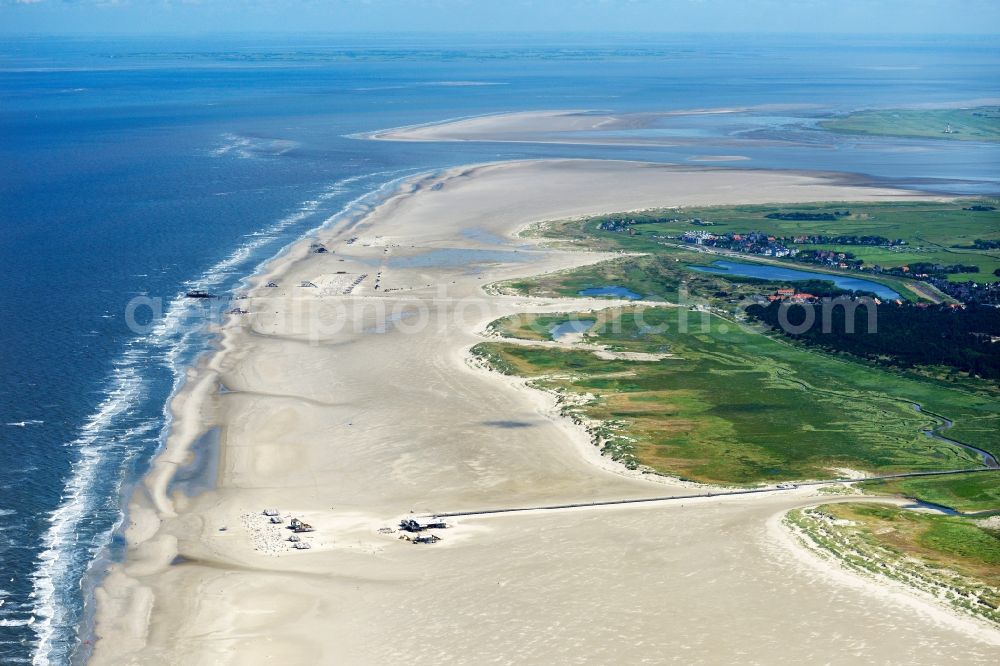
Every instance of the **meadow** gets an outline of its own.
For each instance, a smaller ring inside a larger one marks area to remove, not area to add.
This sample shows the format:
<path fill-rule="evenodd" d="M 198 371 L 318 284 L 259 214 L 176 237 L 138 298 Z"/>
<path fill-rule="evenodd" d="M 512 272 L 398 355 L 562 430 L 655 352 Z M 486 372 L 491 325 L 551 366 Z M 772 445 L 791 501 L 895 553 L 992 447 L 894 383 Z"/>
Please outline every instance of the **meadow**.
<path fill-rule="evenodd" d="M 1000 589 L 996 586 L 1000 576 L 1000 532 L 995 523 L 986 520 L 913 511 L 902 507 L 858 502 L 832 504 L 790 512 L 787 520 L 819 548 L 836 557 L 848 567 L 875 575 L 887 577 L 922 590 L 957 609 L 1000 624 Z"/>
<path fill-rule="evenodd" d="M 898 495 L 947 507 L 963 513 L 992 512 L 1000 512 L 1000 472 L 984 472 L 975 474 L 950 475 L 866 482 L 858 486 L 867 493 Z"/>
<path fill-rule="evenodd" d="M 694 253 L 664 247 L 654 255 L 625 257 L 578 268 L 505 283 L 501 286 L 520 293 L 535 296 L 577 296 L 582 290 L 612 286 L 622 287 L 649 300 L 664 300 L 675 302 L 688 298 L 705 298 L 723 291 L 737 299 L 741 295 L 763 294 L 778 288 L 781 284 L 692 271 L 685 268 L 685 262 L 697 263 L 699 256 Z"/>
<path fill-rule="evenodd" d="M 566 409 L 600 425 L 597 435 L 608 454 L 629 464 L 701 482 L 742 485 L 774 481 L 841 476 L 843 467 L 875 473 L 977 467 L 981 461 L 967 450 L 926 436 L 923 432 L 940 424 L 934 416 L 914 410 L 913 403 L 956 422 L 948 437 L 1000 453 L 1000 400 L 988 387 L 959 387 L 931 379 L 896 374 L 847 359 L 817 353 L 775 339 L 711 313 L 680 308 L 634 307 L 602 312 L 584 340 L 613 351 L 670 355 L 656 362 L 598 358 L 590 349 L 489 342 L 478 344 L 473 351 L 501 372 L 529 378 L 536 386 L 566 395 Z M 494 332 L 531 341 L 541 339 L 560 318 L 549 315 L 541 322 L 524 315 L 493 323 Z M 561 319 L 595 319 L 594 313 L 573 313 Z"/>
<path fill-rule="evenodd" d="M 979 273 L 956 273 L 948 276 L 949 280 L 991 282 L 1000 279 L 994 272 L 1000 268 L 1000 251 L 973 248 L 976 239 L 1000 241 L 1000 210 L 965 210 L 974 206 L 1000 207 L 994 200 L 962 200 L 951 202 L 817 203 L 791 206 L 755 205 L 674 208 L 625 213 L 552 223 L 542 228 L 540 234 L 546 237 L 587 243 L 601 248 L 660 253 L 668 246 L 680 243 L 680 236 L 687 231 L 706 231 L 717 234 L 757 231 L 776 236 L 881 236 L 893 241 L 902 240 L 905 244 L 885 247 L 851 244 L 801 243 L 791 246 L 801 250 L 832 250 L 853 254 L 868 266 L 878 265 L 884 268 L 896 268 L 919 262 L 947 265 L 969 265 L 978 267 Z M 910 281 L 903 278 L 856 271 L 836 271 L 825 268 L 830 272 L 857 275 L 884 283 L 902 294 L 908 290 L 899 286 Z M 837 215 L 831 220 L 794 220 L 767 218 L 768 214 L 796 212 L 820 215 L 849 211 L 850 215 Z M 628 233 L 602 230 L 599 226 L 608 220 L 636 220 Z M 785 259 L 766 259 L 772 263 L 814 270 L 822 267 Z M 684 259 L 703 264 L 707 257 L 701 253 Z M 745 255 L 748 260 L 764 260 L 761 256 Z M 700 225 L 690 220 L 702 220 Z"/>

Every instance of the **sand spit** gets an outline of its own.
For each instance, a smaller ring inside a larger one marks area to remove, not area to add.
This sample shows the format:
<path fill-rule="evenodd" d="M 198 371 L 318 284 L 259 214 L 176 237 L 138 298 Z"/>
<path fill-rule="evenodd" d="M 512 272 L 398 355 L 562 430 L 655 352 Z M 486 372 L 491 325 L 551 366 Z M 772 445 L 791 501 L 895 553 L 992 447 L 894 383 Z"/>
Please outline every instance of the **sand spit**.
<path fill-rule="evenodd" d="M 616 124 L 616 116 L 580 110 L 548 110 L 484 115 L 427 124 L 394 128 L 372 133 L 364 137 L 379 140 L 406 141 L 431 141 L 502 140 L 520 141 L 529 140 L 532 135 L 606 129 Z"/>
<path fill-rule="evenodd" d="M 974 639 L 1000 648 L 1000 633 L 987 621 L 972 617 L 948 606 L 924 591 L 918 590 L 886 576 L 875 576 L 867 572 L 858 572 L 842 566 L 832 554 L 824 550 L 798 528 L 786 522 L 787 511 L 781 511 L 767 520 L 765 533 L 768 539 L 768 546 L 776 553 L 783 551 L 796 568 L 802 567 L 824 577 L 840 586 L 855 589 L 872 598 L 879 598 L 899 608 L 909 608 L 914 614 L 935 625 L 950 628 L 963 633 Z M 864 496 L 864 502 L 908 506 L 913 504 L 910 500 Z M 822 504 L 830 504 L 836 502 L 857 502 L 859 497 L 832 497 Z"/>
<path fill-rule="evenodd" d="M 649 132 L 644 134 L 635 130 L 670 129 L 671 119 L 689 116 L 724 115 L 758 112 L 776 113 L 812 107 L 805 105 L 776 106 L 768 105 L 755 107 L 734 107 L 634 113 L 614 113 L 592 110 L 562 109 L 490 114 L 387 129 L 355 136 L 367 139 L 397 141 L 476 141 L 586 144 L 591 145 L 680 146 L 705 147 L 707 138 L 686 136 L 683 132 Z M 751 142 L 756 145 L 796 143 L 790 140 L 733 137 L 718 137 L 713 144 L 737 146 Z M 699 154 L 688 159 L 695 162 L 730 162 L 750 159 L 741 155 L 711 155 Z"/>
<path fill-rule="evenodd" d="M 598 261 L 606 255 L 528 247 L 512 230 L 546 219 L 655 206 L 903 198 L 901 191 L 840 186 L 818 177 L 783 173 L 694 170 L 624 162 L 558 160 L 471 166 L 413 179 L 356 225 L 326 230 L 270 264 L 256 280 L 244 315 L 230 318 L 218 353 L 197 369 L 171 406 L 176 421 L 166 449 L 130 505 L 127 558 L 113 567 L 98 595 L 97 640 L 91 664 L 380 664 L 399 659 L 455 663 L 843 663 L 994 663 L 996 648 L 957 627 L 935 623 L 887 600 L 821 575 L 791 575 L 787 559 L 768 547 L 767 521 L 779 511 L 822 501 L 805 490 L 735 499 L 455 520 L 436 545 L 413 545 L 394 530 L 402 517 L 449 511 L 665 495 L 663 484 L 619 473 L 595 454 L 584 431 L 556 417 L 551 396 L 470 365 L 468 352 L 490 320 L 523 311 L 567 311 L 567 302 L 485 294 L 484 284 Z M 170 480 L 200 434 L 213 427 L 220 430 L 218 487 L 192 498 L 172 491 Z M 292 517 L 313 525 L 309 550 L 290 547 Z M 349 294 L 339 280 L 307 286 L 337 275 L 351 275 Z M 273 524 L 262 513 L 271 507 L 285 523 Z M 476 238 L 512 238 L 508 248 Z M 670 494 L 700 491 L 679 484 Z"/>

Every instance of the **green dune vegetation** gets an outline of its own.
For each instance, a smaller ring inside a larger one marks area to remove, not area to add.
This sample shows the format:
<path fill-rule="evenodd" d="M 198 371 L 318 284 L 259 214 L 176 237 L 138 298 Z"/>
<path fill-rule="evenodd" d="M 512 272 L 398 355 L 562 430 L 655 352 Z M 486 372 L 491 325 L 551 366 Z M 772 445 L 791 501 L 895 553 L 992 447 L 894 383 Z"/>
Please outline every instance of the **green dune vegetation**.
<path fill-rule="evenodd" d="M 939 266 L 941 278 L 951 282 L 975 281 L 992 282 L 1000 279 L 994 272 L 1000 268 L 1000 203 L 981 199 L 944 202 L 926 201 L 797 204 L 793 206 L 752 205 L 658 209 L 552 222 L 538 228 L 534 233 L 547 238 L 585 244 L 600 249 L 659 253 L 672 246 L 682 246 L 685 232 L 704 232 L 718 235 L 741 234 L 756 231 L 774 237 L 778 244 L 799 251 L 799 256 L 778 258 L 745 253 L 745 259 L 803 269 L 845 274 L 881 282 L 903 294 L 909 293 L 906 284 L 927 285 L 900 274 L 886 274 L 912 265 Z M 881 272 L 840 270 L 834 264 L 809 256 L 823 250 L 844 254 L 871 270 L 877 265 Z M 711 258 L 702 254 L 685 257 L 703 263 Z M 976 272 L 946 272 L 951 267 L 961 267 Z"/>
<path fill-rule="evenodd" d="M 661 209 L 548 222 L 529 232 L 560 245 L 630 253 L 613 261 L 499 285 L 500 290 L 540 296 L 573 296 L 583 290 L 615 285 L 648 299 L 703 304 L 740 318 L 749 314 L 779 334 L 772 317 L 782 304 L 764 300 L 784 287 L 821 298 L 846 294 L 822 275 L 858 277 L 893 289 L 906 304 L 941 305 L 938 309 L 899 308 L 889 300 L 878 304 L 878 338 L 804 333 L 795 339 L 835 354 L 848 353 L 875 363 L 962 382 L 972 377 L 996 380 L 1000 366 L 1000 346 L 990 343 L 1000 332 L 1000 285 L 1000 211 L 987 199 L 942 202 L 825 203 L 799 204 L 792 208 L 769 205 Z M 721 258 L 754 264 L 806 270 L 817 276 L 810 280 L 783 281 L 704 273 L 693 269 Z M 877 266 L 859 257 L 867 253 L 882 253 Z M 952 332 L 947 342 L 933 337 L 939 329 Z M 871 268 L 864 271 L 840 269 L 840 263 Z M 946 307 L 962 303 L 974 309 L 950 310 Z M 788 256 L 765 256 L 759 253 L 788 251 Z M 867 318 L 864 308 L 855 316 Z"/>
<path fill-rule="evenodd" d="M 913 402 L 956 422 L 948 436 L 1000 453 L 1000 402 L 993 391 L 959 387 L 936 380 L 891 373 L 850 360 L 821 354 L 767 336 L 715 314 L 685 308 L 636 306 L 593 313 L 536 316 L 524 315 L 493 322 L 495 333 L 528 341 L 545 339 L 547 330 L 562 320 L 596 320 L 582 345 L 536 345 L 498 340 L 478 344 L 473 351 L 498 371 L 528 378 L 537 387 L 559 393 L 566 415 L 589 424 L 597 444 L 608 455 L 629 465 L 702 482 L 745 485 L 771 481 L 839 477 L 845 468 L 876 472 L 964 469 L 979 466 L 979 457 L 963 448 L 925 436 L 924 431 L 941 425 L 935 418 L 914 409 Z"/>
<path fill-rule="evenodd" d="M 587 289 L 617 287 L 649 301 L 680 303 L 682 307 L 635 306 L 596 313 L 518 316 L 492 323 L 498 340 L 480 344 L 474 350 L 501 372 L 528 377 L 538 387 L 562 393 L 564 410 L 588 424 L 605 453 L 628 464 L 703 482 L 738 484 L 838 476 L 841 468 L 886 472 L 972 468 L 982 462 L 974 453 L 923 433 L 950 419 L 949 439 L 1000 454 L 1000 391 L 995 382 L 973 378 L 953 367 L 888 365 L 797 343 L 747 319 L 746 310 L 789 283 L 698 272 L 689 267 L 712 259 L 679 238 L 690 229 L 737 232 L 756 230 L 786 238 L 810 235 L 852 243 L 875 234 L 894 239 L 893 250 L 908 256 L 941 256 L 996 234 L 1000 218 L 981 201 L 795 205 L 794 210 L 768 206 L 734 206 L 659 210 L 548 222 L 528 232 L 560 244 L 629 254 L 585 267 L 492 285 L 498 291 L 536 296 L 574 296 Z M 548 341 L 551 327 L 573 318 L 597 320 L 583 344 L 535 346 L 503 340 Z M 921 299 L 914 281 L 902 276 L 865 273 L 862 277 L 880 281 L 913 302 Z M 845 294 L 828 281 L 794 282 L 794 289 L 822 297 Z M 989 268 L 995 251 L 970 251 L 961 262 Z M 656 355 L 641 361 L 620 354 Z M 590 344 L 614 353 L 598 356 Z M 825 272 L 825 267 L 791 265 Z"/>
<path fill-rule="evenodd" d="M 731 486 L 841 477 L 856 471 L 873 474 L 984 468 L 981 456 L 959 443 L 1000 456 L 1000 386 L 994 377 L 941 354 L 942 318 L 959 312 L 949 339 L 956 351 L 992 351 L 1000 254 L 1000 202 L 975 200 L 697 207 L 660 209 L 545 222 L 525 232 L 560 247 L 622 253 L 615 258 L 583 267 L 490 285 L 497 292 L 543 297 L 605 296 L 634 303 L 583 312 L 523 314 L 496 320 L 489 326 L 494 337 L 471 350 L 489 367 L 555 394 L 562 413 L 587 428 L 602 453 L 630 468 L 701 482 Z M 975 515 L 941 515 L 858 499 L 790 512 L 785 519 L 812 544 L 853 568 L 920 588 L 971 614 L 998 623 L 1000 598 L 1000 471 L 859 483 L 865 493 L 909 497 Z M 911 337 L 911 353 L 928 339 L 926 357 L 902 358 L 898 344 L 873 356 L 830 345 L 809 345 L 747 315 L 790 291 L 819 297 L 850 295 L 827 280 L 785 281 L 714 274 L 692 270 L 720 258 L 860 278 L 892 288 L 905 304 L 882 303 L 878 308 L 899 308 L 880 318 L 879 335 Z M 552 330 L 571 322 L 583 333 L 566 342 L 553 342 Z M 852 494 L 851 488 L 835 484 L 824 489 Z"/>
<path fill-rule="evenodd" d="M 1000 141 L 1000 108 L 992 106 L 961 109 L 896 109 L 859 111 L 819 122 L 819 127 L 832 131 L 846 133 L 885 136 L 936 138 L 952 140 L 990 142 Z"/>
<path fill-rule="evenodd" d="M 895 506 L 854 502 L 824 505 L 790 512 L 785 520 L 820 551 L 836 558 L 849 568 L 876 576 L 889 578 L 924 591 L 960 610 L 994 623 L 1000 623 L 1000 524 L 994 518 L 978 519 L 919 512 Z M 996 477 L 991 472 L 973 476 Z"/>
<path fill-rule="evenodd" d="M 858 485 L 865 493 L 897 495 L 943 506 L 965 513 L 1000 512 L 1000 471 L 975 474 L 951 475 L 866 482 Z"/>
<path fill-rule="evenodd" d="M 692 230 L 726 236 L 756 231 L 811 253 L 834 251 L 879 271 L 844 271 L 826 264 L 794 262 L 789 258 L 738 255 L 741 260 L 862 277 L 892 288 L 911 305 L 897 306 L 916 317 L 939 318 L 958 300 L 990 305 L 990 289 L 969 290 L 966 281 L 991 282 L 1000 266 L 1000 215 L 989 201 L 722 207 L 647 211 L 545 223 L 530 232 L 558 244 L 629 254 L 585 267 L 493 285 L 501 293 L 570 297 L 590 288 L 613 292 L 608 297 L 642 297 L 629 305 L 576 313 L 512 316 L 491 323 L 493 340 L 476 345 L 472 351 L 497 371 L 526 378 L 531 385 L 555 393 L 564 414 L 587 427 L 604 454 L 631 467 L 707 483 L 748 486 L 768 482 L 839 477 L 851 470 L 877 473 L 984 468 L 976 452 L 926 434 L 947 429 L 947 438 L 1000 455 L 1000 386 L 953 365 L 903 363 L 891 353 L 879 358 L 860 357 L 824 346 L 805 345 L 745 316 L 754 306 L 788 288 L 822 297 L 845 294 L 826 280 L 783 282 L 698 272 L 689 268 L 733 249 L 696 247 L 681 237 Z M 789 512 L 785 520 L 818 549 L 840 559 L 845 566 L 912 585 L 988 621 L 999 622 L 1000 526 L 1000 471 L 859 483 L 865 493 L 899 495 L 950 507 L 976 516 L 931 514 L 891 505 L 851 501 Z M 573 320 L 583 335 L 566 342 L 552 343 L 552 330 Z M 935 281 L 913 280 L 902 267 L 936 270 Z M 910 333 L 931 336 L 940 329 L 909 324 Z"/>

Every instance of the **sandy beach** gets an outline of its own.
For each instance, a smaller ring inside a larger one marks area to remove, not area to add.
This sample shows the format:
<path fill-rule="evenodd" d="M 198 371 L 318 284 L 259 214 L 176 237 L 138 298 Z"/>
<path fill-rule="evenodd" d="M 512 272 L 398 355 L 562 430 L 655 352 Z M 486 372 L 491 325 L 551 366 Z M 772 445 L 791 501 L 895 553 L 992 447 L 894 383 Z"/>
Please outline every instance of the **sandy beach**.
<path fill-rule="evenodd" d="M 467 350 L 485 337 L 485 325 L 504 314 L 609 308 L 607 299 L 541 299 L 487 294 L 482 288 L 493 282 L 596 262 L 609 255 L 544 248 L 515 234 L 527 225 L 551 219 L 658 206 L 909 198 L 909 192 L 849 185 L 818 175 L 580 160 L 547 160 L 471 166 L 414 178 L 361 219 L 305 239 L 255 277 L 244 315 L 231 316 L 222 332 L 219 351 L 193 370 L 171 405 L 173 427 L 165 449 L 129 505 L 126 560 L 113 566 L 97 594 L 96 643 L 90 664 L 380 664 L 401 659 L 463 664 L 750 663 L 994 664 L 1000 647 L 999 633 L 900 591 L 889 591 L 822 561 L 793 543 L 775 522 L 785 510 L 831 500 L 808 489 L 730 498 L 450 519 L 439 544 L 413 545 L 394 531 L 400 519 L 414 514 L 698 493 L 699 488 L 627 472 L 599 456 L 583 430 L 556 416 L 553 397 L 471 364 Z M 213 488 L 188 497 L 177 476 L 195 466 L 207 432 L 219 438 Z M 316 528 L 300 537 L 310 548 L 298 551 L 288 539 L 291 517 Z M 280 525 L 262 514 L 277 508 Z"/>
<path fill-rule="evenodd" d="M 622 124 L 618 116 L 596 113 L 585 110 L 548 110 L 487 115 L 419 125 L 387 129 L 372 133 L 369 138 L 381 140 L 402 141 L 449 141 L 478 140 L 523 141 L 549 133 L 561 133 L 596 130 L 603 128 L 616 127 Z"/>
<path fill-rule="evenodd" d="M 611 113 L 596 110 L 574 109 L 543 110 L 492 114 L 382 130 L 362 135 L 367 139 L 397 141 L 483 141 L 517 143 L 523 142 L 540 143 L 632 146 L 705 146 L 706 137 L 686 136 L 683 131 L 658 133 L 655 128 L 670 128 L 671 120 L 689 117 L 740 114 L 753 111 L 775 113 L 813 108 L 809 105 L 765 105 L 750 107 L 731 107 L 653 112 Z M 716 144 L 736 147 L 747 144 L 764 145 L 791 145 L 794 141 L 757 138 L 751 139 L 731 136 L 717 139 Z M 695 155 L 691 161 L 742 161 L 750 158 L 742 155 Z"/>

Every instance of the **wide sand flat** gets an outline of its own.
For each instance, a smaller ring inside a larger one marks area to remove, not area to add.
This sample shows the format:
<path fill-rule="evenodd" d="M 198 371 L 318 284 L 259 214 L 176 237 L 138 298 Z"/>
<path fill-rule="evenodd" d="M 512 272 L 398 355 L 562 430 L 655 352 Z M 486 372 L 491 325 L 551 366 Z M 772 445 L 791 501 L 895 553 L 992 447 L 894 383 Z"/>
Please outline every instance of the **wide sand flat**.
<path fill-rule="evenodd" d="M 792 144 L 790 139 L 780 140 L 729 136 L 710 139 L 703 136 L 687 136 L 683 130 L 671 132 L 672 120 L 692 116 L 739 114 L 754 110 L 774 113 L 809 107 L 805 105 L 780 106 L 768 105 L 755 107 L 697 109 L 657 112 L 613 113 L 588 110 L 545 110 L 491 114 L 388 129 L 366 134 L 364 138 L 395 141 L 477 141 L 661 146 L 704 146 L 712 144 L 721 146 L 762 145 L 769 143 Z M 696 155 L 689 158 L 692 162 L 715 161 L 742 161 L 750 158 L 740 155 Z"/>
<path fill-rule="evenodd" d="M 328 254 L 310 253 L 308 240 L 271 265 L 255 287 L 247 316 L 234 318 L 225 330 L 221 351 L 193 373 L 172 407 L 176 421 L 167 447 L 130 507 L 129 554 L 99 590 L 95 664 L 379 664 L 402 658 L 453 663 L 896 663 L 901 664 L 992 663 L 997 655 L 997 634 L 902 594 L 885 591 L 816 562 L 788 543 L 773 518 L 789 508 L 818 501 L 804 490 L 737 498 L 457 519 L 436 546 L 416 546 L 379 531 L 407 514 L 700 492 L 685 485 L 633 476 L 600 458 L 579 429 L 553 415 L 552 398 L 469 364 L 466 353 L 490 320 L 509 313 L 606 307 L 609 302 L 486 296 L 483 284 L 596 261 L 605 255 L 546 250 L 510 236 L 519 226 L 545 219 L 661 205 L 897 198 L 906 193 L 844 186 L 816 177 L 786 173 L 689 170 L 635 163 L 562 160 L 470 167 L 416 179 L 357 223 L 321 233 Z M 215 489 L 188 498 L 171 482 L 177 469 L 190 464 L 193 444 L 208 429 L 217 428 L 221 449 Z M 315 525 L 307 552 L 290 550 L 283 527 L 268 525 L 260 511 L 270 506 Z"/>

